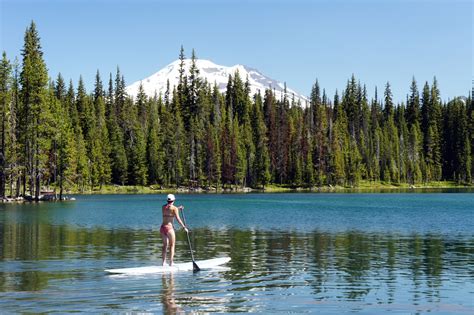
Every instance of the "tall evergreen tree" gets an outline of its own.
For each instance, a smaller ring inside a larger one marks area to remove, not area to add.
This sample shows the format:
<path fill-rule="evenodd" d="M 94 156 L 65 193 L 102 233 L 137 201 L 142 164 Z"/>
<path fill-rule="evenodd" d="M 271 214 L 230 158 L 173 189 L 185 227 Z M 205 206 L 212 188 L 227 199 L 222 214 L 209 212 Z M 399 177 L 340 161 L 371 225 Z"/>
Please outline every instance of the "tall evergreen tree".
<path fill-rule="evenodd" d="M 18 114 L 20 107 L 19 66 L 20 65 L 16 57 L 12 65 L 12 72 L 10 92 L 10 99 L 8 111 L 8 124 L 7 122 L 8 129 L 6 143 L 6 159 L 10 190 L 10 196 L 18 197 L 21 189 L 21 172 L 23 171 L 20 158 L 20 150 L 18 140 L 20 137 L 19 132 L 20 128 L 18 126 Z"/>
<path fill-rule="evenodd" d="M 65 100 L 67 91 L 66 88 L 66 84 L 62 75 L 59 73 L 55 82 L 54 89 L 54 94 L 57 99 L 62 102 Z"/>
<path fill-rule="evenodd" d="M 54 94 L 58 103 L 56 107 L 53 108 L 53 115 L 55 118 L 55 126 L 56 132 L 54 142 L 55 140 L 56 159 L 57 179 L 56 183 L 59 188 L 59 200 L 63 200 L 63 194 L 65 186 L 72 180 L 75 175 L 74 160 L 77 155 L 74 136 L 74 130 L 73 121 L 69 113 L 70 107 L 67 102 L 74 102 L 71 100 L 68 101 L 68 96 L 64 80 L 60 73 L 56 80 L 56 81 Z M 72 84 L 70 88 L 72 89 Z"/>
<path fill-rule="evenodd" d="M 332 128 L 331 143 L 331 153 L 330 172 L 329 174 L 331 179 L 329 184 L 344 185 L 346 181 L 346 166 L 347 156 L 348 140 L 347 117 L 342 105 L 339 101 L 339 97 L 337 91 L 334 98 L 334 106 L 336 114 L 334 118 L 334 127 Z"/>
<path fill-rule="evenodd" d="M 41 49 L 40 40 L 35 23 L 31 22 L 25 33 L 24 44 L 22 51 L 23 61 L 20 75 L 21 89 L 21 115 L 22 120 L 19 125 L 23 129 L 19 132 L 22 136 L 21 141 L 23 152 L 23 161 L 28 179 L 30 194 L 38 201 L 40 192 L 40 182 L 42 175 L 42 167 L 41 163 L 44 159 L 45 148 L 44 146 L 48 144 L 41 138 L 41 112 L 47 112 L 48 105 L 46 101 L 48 77 L 46 65 L 43 59 L 43 53 Z M 26 188 L 26 176 L 24 182 Z"/>
<path fill-rule="evenodd" d="M 410 94 L 407 105 L 406 116 L 407 124 L 410 126 L 416 124 L 420 125 L 420 98 L 417 86 L 417 82 L 413 76 L 412 82 L 410 88 Z"/>
<path fill-rule="evenodd" d="M 148 182 L 151 184 L 163 184 L 164 157 L 163 142 L 163 132 L 159 115 L 158 108 L 163 106 L 161 103 L 161 99 L 159 99 L 150 103 L 149 124 L 149 128 L 147 142 L 147 148 Z"/>
<path fill-rule="evenodd" d="M 97 184 L 101 187 L 105 184 L 110 183 L 111 177 L 110 145 L 109 140 L 109 132 L 107 126 L 106 108 L 105 99 L 105 93 L 99 71 L 97 71 L 94 93 L 94 104 L 93 104 L 95 120 L 95 138 L 94 140 L 96 144 L 94 147 L 97 167 Z"/>
<path fill-rule="evenodd" d="M 384 97 L 384 108 L 383 113 L 384 111 L 384 116 L 385 120 L 389 120 L 388 119 L 393 113 L 394 108 L 393 110 L 394 105 L 393 102 L 393 98 L 390 85 L 388 81 L 385 88 Z"/>
<path fill-rule="evenodd" d="M 147 130 L 148 126 L 148 101 L 142 82 L 140 82 L 136 99 L 136 103 L 138 114 L 138 118 L 140 125 L 145 129 L 143 130 Z"/>
<path fill-rule="evenodd" d="M 351 136 L 355 138 L 358 137 L 359 129 L 360 105 L 357 101 L 358 97 L 358 91 L 357 84 L 354 74 L 351 78 L 347 83 L 346 89 L 342 100 L 342 104 L 346 113 L 347 118 L 348 122 L 348 130 Z"/>
<path fill-rule="evenodd" d="M 253 138 L 255 150 L 255 158 L 253 161 L 253 171 L 255 172 L 252 184 L 255 186 L 261 186 L 264 188 L 269 182 L 271 178 L 270 169 L 270 161 L 267 143 L 266 132 L 266 128 L 262 111 L 263 109 L 263 103 L 260 94 L 255 95 L 255 103 L 253 107 L 252 118 L 252 122 Z"/>
<path fill-rule="evenodd" d="M 369 140 L 370 144 L 370 159 L 368 163 L 369 177 L 372 180 L 380 180 L 380 161 L 383 138 L 381 126 L 382 118 L 382 110 L 380 105 L 378 101 L 377 89 L 376 87 L 374 98 L 371 103 L 370 116 L 371 114 L 371 122 L 370 124 L 371 128 L 370 132 L 371 136 Z"/>
<path fill-rule="evenodd" d="M 314 165 L 316 170 L 315 176 L 318 186 L 321 186 L 325 181 L 324 176 L 327 168 L 325 156 L 327 155 L 327 147 L 328 145 L 327 140 L 328 126 L 327 109 L 322 102 L 320 94 L 320 88 L 317 79 L 312 89 L 310 101 L 310 110 L 312 114 L 312 119 L 310 123 L 310 128 L 314 137 L 312 142 L 314 143 L 313 160 L 312 165 Z"/>
<path fill-rule="evenodd" d="M 10 79 L 11 65 L 4 51 L 2 55 L 2 60 L 0 64 L 0 133 L 0 199 L 5 197 L 6 174 L 7 168 L 7 141 L 9 128 L 8 123 L 9 108 L 11 87 L 10 86 Z"/>
<path fill-rule="evenodd" d="M 472 160 L 468 129 L 468 121 L 466 105 L 462 99 L 457 98 L 448 103 L 445 116 L 445 139 L 450 139 L 445 144 L 444 158 L 445 166 L 444 168 L 445 176 L 454 180 L 460 183 L 468 183 L 472 181 L 471 166 Z"/>
<path fill-rule="evenodd" d="M 110 151 L 111 171 L 112 183 L 117 184 L 124 185 L 127 179 L 128 162 L 124 146 L 123 132 L 119 125 L 119 110 L 117 109 L 118 105 L 115 98 L 120 94 L 115 91 L 112 79 L 112 75 L 110 75 L 108 92 L 107 96 L 106 111 L 107 126 L 109 135 Z"/>
<path fill-rule="evenodd" d="M 183 121 L 181 115 L 181 108 L 180 101 L 177 90 L 174 88 L 172 100 L 169 106 L 164 108 L 160 118 L 164 129 L 164 138 L 163 145 L 165 152 L 165 182 L 168 186 L 175 185 L 179 187 L 182 183 L 184 175 L 184 167 L 183 163 L 185 152 L 185 133 Z"/>

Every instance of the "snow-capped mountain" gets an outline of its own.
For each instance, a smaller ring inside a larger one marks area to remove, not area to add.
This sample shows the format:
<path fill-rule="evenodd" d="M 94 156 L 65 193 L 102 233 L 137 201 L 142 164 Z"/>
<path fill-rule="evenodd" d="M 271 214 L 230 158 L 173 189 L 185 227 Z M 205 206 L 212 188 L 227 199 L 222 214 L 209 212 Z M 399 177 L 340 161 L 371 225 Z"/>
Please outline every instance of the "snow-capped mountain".
<path fill-rule="evenodd" d="M 236 65 L 229 67 L 216 64 L 208 60 L 197 59 L 196 64 L 199 70 L 199 77 L 212 85 L 216 84 L 221 92 L 225 92 L 229 76 L 230 75 L 234 76 L 237 70 L 243 82 L 245 82 L 248 76 L 252 96 L 259 91 L 263 96 L 266 89 L 270 88 L 275 91 L 276 96 L 280 98 L 284 90 L 284 84 L 268 77 L 256 70 L 243 65 Z M 136 97 L 140 83 L 141 82 L 147 95 L 152 96 L 155 94 L 164 96 L 166 90 L 167 80 L 169 80 L 171 90 L 179 83 L 179 65 L 180 61 L 176 60 L 164 68 L 152 75 L 140 81 L 138 81 L 126 87 L 126 92 L 131 96 Z M 287 87 L 287 96 L 291 102 L 294 93 L 295 101 L 300 100 L 303 107 L 308 99 L 308 98 Z M 191 59 L 185 59 L 185 66 L 186 74 L 188 74 L 191 63 Z"/>

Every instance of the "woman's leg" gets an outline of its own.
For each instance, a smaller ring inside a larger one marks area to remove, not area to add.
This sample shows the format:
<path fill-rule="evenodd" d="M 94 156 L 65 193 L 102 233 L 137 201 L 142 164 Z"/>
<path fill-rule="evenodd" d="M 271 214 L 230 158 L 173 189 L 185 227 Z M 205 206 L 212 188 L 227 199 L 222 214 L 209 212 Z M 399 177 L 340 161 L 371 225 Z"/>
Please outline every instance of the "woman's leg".
<path fill-rule="evenodd" d="M 162 265 L 165 266 L 167 252 L 167 248 L 169 244 L 169 237 L 164 233 L 160 233 L 162 237 L 163 242 L 162 253 Z"/>
<path fill-rule="evenodd" d="M 170 249 L 170 266 L 174 265 L 173 264 L 174 259 L 175 245 L 175 233 L 173 229 L 171 229 L 168 234 L 169 243 Z"/>

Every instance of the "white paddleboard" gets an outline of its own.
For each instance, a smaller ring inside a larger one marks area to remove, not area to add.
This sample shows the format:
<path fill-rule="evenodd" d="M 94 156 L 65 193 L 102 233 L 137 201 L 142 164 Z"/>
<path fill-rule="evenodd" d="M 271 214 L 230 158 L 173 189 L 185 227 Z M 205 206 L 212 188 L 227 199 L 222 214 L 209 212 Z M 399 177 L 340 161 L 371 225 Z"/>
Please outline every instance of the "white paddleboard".
<path fill-rule="evenodd" d="M 193 265 L 191 261 L 186 263 L 176 263 L 172 266 L 156 266 L 136 267 L 132 268 L 110 269 L 104 270 L 109 273 L 118 274 L 140 275 L 144 274 L 161 273 L 169 272 L 186 271 L 193 271 Z M 230 257 L 221 257 L 207 260 L 195 261 L 201 270 L 218 269 L 222 265 L 230 261 Z"/>

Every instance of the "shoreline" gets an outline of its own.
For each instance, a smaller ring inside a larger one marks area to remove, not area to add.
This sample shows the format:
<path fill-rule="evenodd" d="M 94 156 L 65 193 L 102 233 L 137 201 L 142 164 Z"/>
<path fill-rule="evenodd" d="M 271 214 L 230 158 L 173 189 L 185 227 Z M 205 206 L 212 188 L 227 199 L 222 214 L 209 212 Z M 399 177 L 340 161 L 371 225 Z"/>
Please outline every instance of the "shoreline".
<path fill-rule="evenodd" d="M 169 193 L 182 194 L 236 194 L 259 193 L 265 194 L 280 193 L 396 193 L 429 192 L 437 192 L 445 190 L 466 190 L 467 192 L 474 191 L 474 185 L 463 185 L 452 182 L 433 182 L 421 185 L 414 185 L 402 184 L 398 185 L 381 183 L 374 183 L 366 181 L 355 187 L 337 186 L 294 187 L 288 186 L 270 185 L 262 189 L 238 186 L 221 189 L 200 187 L 198 188 L 183 187 L 173 188 L 157 188 L 154 186 L 132 186 L 106 185 L 101 189 L 80 191 L 78 190 L 69 190 L 63 193 L 65 199 L 60 201 L 75 201 L 74 195 L 95 195 L 144 194 L 165 194 Z M 8 196 L 0 200 L 0 203 L 46 202 L 58 202 L 60 198 L 47 198 L 36 201 L 29 196 L 16 198 Z"/>
<path fill-rule="evenodd" d="M 425 184 L 412 185 L 406 184 L 401 184 L 397 185 L 393 184 L 374 183 L 368 182 L 363 182 L 358 186 L 353 187 L 341 186 L 330 186 L 298 187 L 271 185 L 264 188 L 266 189 L 236 186 L 222 189 L 200 187 L 196 188 L 185 187 L 155 188 L 152 186 L 105 186 L 101 190 L 73 191 L 66 192 L 69 195 L 84 195 L 107 194 L 153 194 L 176 193 L 184 193 L 188 194 L 192 193 L 215 194 L 240 193 L 283 193 L 287 192 L 318 193 L 335 193 L 358 192 L 399 192 L 430 190 L 457 189 L 474 189 L 474 185 L 464 185 L 453 182 L 433 182 Z"/>

